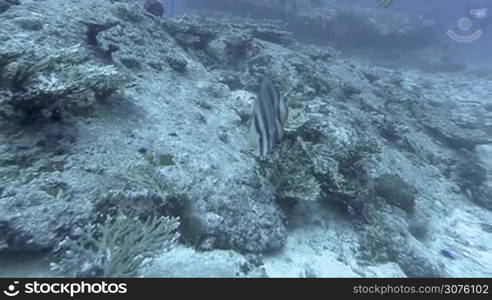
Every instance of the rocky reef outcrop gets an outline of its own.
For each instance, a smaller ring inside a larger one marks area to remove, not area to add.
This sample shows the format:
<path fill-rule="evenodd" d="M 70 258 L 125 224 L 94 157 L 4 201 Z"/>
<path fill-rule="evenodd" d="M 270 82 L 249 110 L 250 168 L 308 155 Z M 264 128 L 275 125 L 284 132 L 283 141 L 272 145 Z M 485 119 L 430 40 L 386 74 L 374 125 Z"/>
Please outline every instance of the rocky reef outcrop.
<path fill-rule="evenodd" d="M 231 269 L 238 268 L 236 276 L 268 276 L 281 269 L 286 260 L 295 269 L 299 263 L 301 274 L 328 276 L 327 270 L 344 270 L 344 276 L 405 276 L 416 277 L 490 275 L 490 261 L 484 253 L 490 250 L 490 169 L 487 154 L 492 140 L 487 127 L 491 111 L 482 95 L 490 94 L 488 78 L 478 78 L 473 84 L 453 72 L 434 74 L 411 70 L 394 70 L 342 58 L 335 48 L 304 45 L 283 22 L 237 18 L 215 19 L 196 17 L 167 18 L 150 13 L 132 1 L 24 1 L 0 15 L 0 76 L 3 80 L 0 89 L 0 251 L 8 256 L 23 252 L 46 252 L 49 257 L 66 249 L 65 239 L 77 240 L 88 227 L 104 224 L 105 217 L 124 215 L 144 222 L 148 217 L 179 220 L 179 255 L 185 263 L 231 256 L 235 263 L 219 264 L 222 274 L 231 274 Z M 285 136 L 273 155 L 263 160 L 251 155 L 247 139 L 249 115 L 263 76 L 270 76 L 288 103 L 290 113 Z M 144 274 L 174 276 L 161 270 L 171 265 L 164 255 Z M 305 265 L 322 258 L 324 270 Z M 458 95 L 476 101 L 473 111 Z M 471 92 L 458 93 L 473 85 L 480 86 Z M 42 27 L 25 26 L 26 18 Z M 454 259 L 444 256 L 447 250 L 457 254 Z M 195 269 L 205 272 L 200 264 Z"/>

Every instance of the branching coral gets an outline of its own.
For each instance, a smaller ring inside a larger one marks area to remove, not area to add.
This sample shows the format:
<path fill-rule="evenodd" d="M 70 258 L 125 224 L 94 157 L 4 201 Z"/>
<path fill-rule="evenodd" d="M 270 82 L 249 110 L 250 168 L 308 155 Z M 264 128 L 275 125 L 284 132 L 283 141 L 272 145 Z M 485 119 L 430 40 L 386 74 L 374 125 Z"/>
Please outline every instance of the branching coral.
<path fill-rule="evenodd" d="M 168 250 L 174 246 L 180 234 L 176 232 L 179 225 L 178 218 L 160 217 L 150 218 L 144 221 L 137 218 L 129 218 L 123 215 L 118 215 L 113 217 L 107 216 L 101 224 L 91 224 L 85 227 L 79 238 L 75 240 L 68 238 L 61 243 L 62 250 L 59 262 L 51 264 L 53 269 L 62 273 L 74 275 L 78 277 L 133 277 L 138 275 L 139 268 L 160 252 Z"/>
<path fill-rule="evenodd" d="M 379 147 L 362 133 L 350 132 L 337 128 L 338 132 L 330 132 L 330 128 L 324 128 L 322 123 L 310 120 L 306 116 L 301 118 L 300 127 L 291 129 L 275 155 L 267 160 L 259 161 L 258 174 L 267 179 L 269 183 L 273 185 L 279 200 L 286 199 L 292 199 L 308 201 L 320 200 L 344 204 L 351 214 L 361 214 L 363 209 L 363 203 L 371 194 L 363 179 L 364 175 L 363 162 L 379 152 Z"/>
<path fill-rule="evenodd" d="M 17 90 L 24 89 L 30 82 L 32 80 L 36 79 L 36 76 L 48 70 L 57 64 L 71 61 L 75 57 L 79 50 L 79 44 L 72 47 L 61 49 L 60 51 L 44 57 L 38 61 L 32 62 L 21 56 L 25 53 L 9 51 L 9 49 L 2 49 L 2 53 L 0 53 L 0 71 L 2 71 L 2 76 L 3 86 L 8 89 Z"/>
<path fill-rule="evenodd" d="M 258 160 L 258 173 L 266 178 L 272 184 L 279 199 L 287 198 L 310 201 L 314 201 L 319 198 L 321 190 L 320 185 L 309 166 L 309 160 L 303 148 L 303 143 L 300 138 L 294 142 L 289 140 L 285 141 L 281 148 L 268 160 Z"/>
<path fill-rule="evenodd" d="M 32 62 L 36 57 L 24 57 L 16 53 L 5 51 L 0 54 L 0 61 L 3 66 L 0 70 L 4 95 L 10 95 L 2 98 L 1 115 L 8 119 L 24 120 L 39 116 L 43 112 L 47 112 L 49 116 L 53 110 L 60 112 L 66 105 L 75 103 L 77 99 L 85 98 L 88 91 L 93 92 L 93 99 L 100 100 L 105 99 L 123 85 L 126 81 L 126 77 L 119 73 L 114 66 L 103 66 L 86 63 L 81 63 L 80 52 L 80 46 L 76 45 L 48 55 L 36 62 Z"/>
<path fill-rule="evenodd" d="M 365 214 L 368 223 L 364 227 L 361 233 L 361 253 L 365 259 L 375 262 L 386 262 L 395 260 L 396 256 L 396 252 L 401 244 L 405 244 L 405 240 L 403 234 L 391 219 L 388 213 L 387 208 L 383 202 L 379 201 L 375 201 L 367 205 L 366 206 Z"/>

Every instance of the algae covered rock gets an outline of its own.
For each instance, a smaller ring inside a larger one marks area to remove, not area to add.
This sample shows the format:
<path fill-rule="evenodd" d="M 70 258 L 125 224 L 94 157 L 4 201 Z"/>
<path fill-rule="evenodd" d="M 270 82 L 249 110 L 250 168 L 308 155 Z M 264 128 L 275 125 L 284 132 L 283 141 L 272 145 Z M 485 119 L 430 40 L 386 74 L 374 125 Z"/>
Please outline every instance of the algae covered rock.
<path fill-rule="evenodd" d="M 408 184 L 402 179 L 399 176 L 391 174 L 384 174 L 375 179 L 375 190 L 377 195 L 383 198 L 390 204 L 395 205 L 406 211 L 407 213 L 411 213 L 413 211 L 415 204 L 415 189 Z"/>

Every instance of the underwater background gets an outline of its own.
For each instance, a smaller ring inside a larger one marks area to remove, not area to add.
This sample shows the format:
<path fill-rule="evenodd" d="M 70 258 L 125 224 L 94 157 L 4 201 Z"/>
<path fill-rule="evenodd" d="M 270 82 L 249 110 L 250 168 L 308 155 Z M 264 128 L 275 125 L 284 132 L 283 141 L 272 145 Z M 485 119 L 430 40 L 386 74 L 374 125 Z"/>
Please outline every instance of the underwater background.
<path fill-rule="evenodd" d="M 481 0 L 133 0 L 0 0 L 0 277 L 492 277 L 492 1 Z"/>

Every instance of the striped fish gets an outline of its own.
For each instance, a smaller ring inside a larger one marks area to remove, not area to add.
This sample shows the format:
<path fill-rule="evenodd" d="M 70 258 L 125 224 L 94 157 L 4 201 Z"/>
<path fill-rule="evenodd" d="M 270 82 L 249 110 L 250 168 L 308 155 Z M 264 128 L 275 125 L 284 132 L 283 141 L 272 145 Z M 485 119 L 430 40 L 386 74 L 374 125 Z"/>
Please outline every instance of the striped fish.
<path fill-rule="evenodd" d="M 284 124 L 286 123 L 288 116 L 288 108 L 283 98 L 279 94 L 276 88 L 270 78 L 264 76 L 260 91 L 255 102 L 251 120 L 250 137 L 251 141 L 255 148 L 257 156 L 264 157 L 271 153 L 275 146 L 279 144 L 282 138 L 284 130 Z"/>

